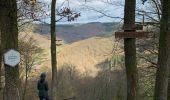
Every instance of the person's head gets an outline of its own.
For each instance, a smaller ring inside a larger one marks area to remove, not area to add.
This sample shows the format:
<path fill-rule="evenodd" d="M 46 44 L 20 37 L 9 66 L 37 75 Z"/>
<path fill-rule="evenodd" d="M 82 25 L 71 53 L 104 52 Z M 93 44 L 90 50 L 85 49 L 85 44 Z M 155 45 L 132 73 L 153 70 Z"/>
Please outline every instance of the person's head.
<path fill-rule="evenodd" d="M 45 73 L 41 73 L 40 78 L 41 81 L 44 81 L 46 77 L 46 74 Z"/>

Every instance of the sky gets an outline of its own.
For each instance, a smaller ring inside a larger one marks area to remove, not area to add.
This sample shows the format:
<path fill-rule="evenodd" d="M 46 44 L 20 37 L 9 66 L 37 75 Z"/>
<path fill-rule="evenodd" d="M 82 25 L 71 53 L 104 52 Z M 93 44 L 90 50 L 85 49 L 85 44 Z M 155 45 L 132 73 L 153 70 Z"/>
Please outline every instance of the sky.
<path fill-rule="evenodd" d="M 86 3 L 85 0 L 57 0 L 57 8 L 60 9 L 63 7 L 68 7 L 74 11 L 77 12 L 81 13 L 81 16 L 73 22 L 70 23 L 81 23 L 98 22 L 119 22 L 123 20 L 121 19 L 124 15 L 124 0 L 86 0 Z M 67 22 L 66 19 L 65 19 L 57 23 L 62 24 L 66 24 L 71 22 Z M 43 1 L 50 5 L 51 1 L 52 0 L 45 0 Z M 50 19 L 45 19 L 45 21 L 49 23 L 50 21 Z M 137 0 L 137 4 L 141 4 L 140 0 Z M 48 10 L 50 14 L 50 9 L 48 9 Z M 98 12 L 102 12 L 103 14 L 102 14 Z M 142 6 L 139 7 L 143 8 Z M 59 18 L 58 15 L 57 18 Z M 117 18 L 118 16 L 120 18 Z M 106 14 L 106 16 L 104 15 L 105 14 Z M 114 18 L 115 16 L 116 18 Z M 108 2 L 110 3 L 107 3 Z"/>

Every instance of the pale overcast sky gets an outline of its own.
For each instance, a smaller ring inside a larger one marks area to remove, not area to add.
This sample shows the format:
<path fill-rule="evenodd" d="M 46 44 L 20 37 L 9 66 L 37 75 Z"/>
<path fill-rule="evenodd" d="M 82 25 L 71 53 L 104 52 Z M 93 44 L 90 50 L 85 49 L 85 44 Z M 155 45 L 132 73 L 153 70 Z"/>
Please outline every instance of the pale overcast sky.
<path fill-rule="evenodd" d="M 57 0 L 57 8 L 62 8 L 62 6 L 67 7 L 69 6 L 71 9 L 77 12 L 80 12 L 81 14 L 81 16 L 73 22 L 71 23 L 80 23 L 97 22 L 114 22 L 121 21 L 121 19 L 119 18 L 109 18 L 112 17 L 119 17 L 123 18 L 124 10 L 124 0 L 86 0 L 86 3 L 85 0 Z M 44 2 L 48 3 L 50 6 L 51 0 L 44 0 Z M 111 17 L 104 16 L 103 14 L 102 14 L 98 12 L 97 11 L 99 11 L 100 11 L 105 14 L 109 16 Z M 139 4 L 141 5 L 141 1 L 140 3 L 141 0 L 137 0 L 137 5 Z M 64 21 L 59 23 L 69 23 Z M 49 22 L 49 19 L 45 20 L 48 22 Z M 93 8 L 96 10 L 98 10 L 96 11 L 94 11 Z M 108 1 L 110 3 L 105 3 Z M 142 9 L 143 7 L 141 6 L 141 8 Z M 50 8 L 49 11 L 50 13 Z M 91 9 L 88 9 L 89 8 Z"/>

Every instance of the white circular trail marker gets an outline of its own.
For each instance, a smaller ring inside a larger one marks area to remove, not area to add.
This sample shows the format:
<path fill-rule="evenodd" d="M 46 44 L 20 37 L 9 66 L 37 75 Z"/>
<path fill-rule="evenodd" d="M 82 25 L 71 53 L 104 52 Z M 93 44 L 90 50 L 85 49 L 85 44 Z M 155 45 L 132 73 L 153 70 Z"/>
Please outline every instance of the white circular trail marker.
<path fill-rule="evenodd" d="M 4 63 L 9 66 L 14 67 L 18 64 L 19 64 L 20 60 L 20 53 L 17 51 L 12 49 L 8 51 L 4 54 Z"/>

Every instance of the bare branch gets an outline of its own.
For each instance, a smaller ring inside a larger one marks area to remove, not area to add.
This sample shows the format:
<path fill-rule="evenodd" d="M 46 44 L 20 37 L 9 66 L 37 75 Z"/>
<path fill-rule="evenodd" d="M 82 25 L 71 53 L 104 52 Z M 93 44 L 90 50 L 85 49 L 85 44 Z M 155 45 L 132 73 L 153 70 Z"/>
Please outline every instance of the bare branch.
<path fill-rule="evenodd" d="M 115 19 L 122 19 L 120 20 L 124 19 L 120 17 L 115 17 L 107 14 L 103 11 L 98 10 L 92 7 L 86 5 L 82 5 L 85 7 L 90 10 L 92 10 L 101 14 L 105 16 L 106 17 L 112 18 Z"/>

